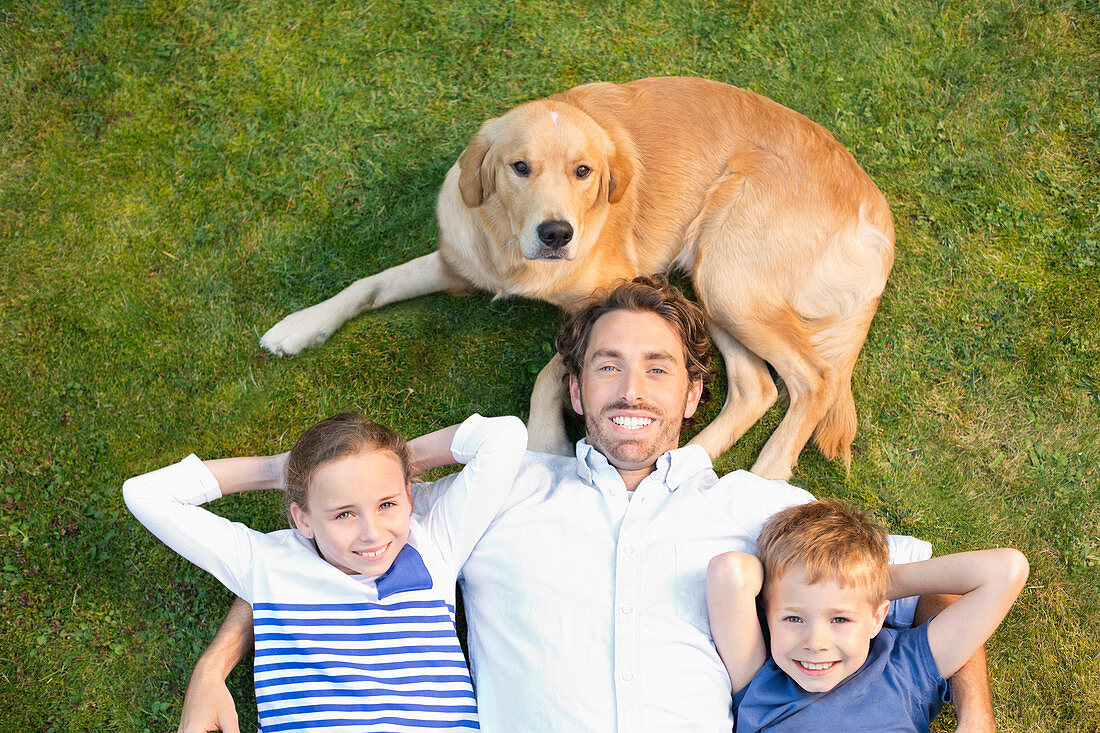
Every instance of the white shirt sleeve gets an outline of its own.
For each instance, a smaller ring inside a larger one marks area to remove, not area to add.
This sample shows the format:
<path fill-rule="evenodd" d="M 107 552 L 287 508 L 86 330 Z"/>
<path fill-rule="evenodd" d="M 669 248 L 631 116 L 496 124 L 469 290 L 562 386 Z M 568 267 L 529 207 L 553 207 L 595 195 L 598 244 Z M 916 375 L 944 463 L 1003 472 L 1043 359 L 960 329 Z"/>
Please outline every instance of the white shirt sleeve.
<path fill-rule="evenodd" d="M 930 543 L 909 536 L 889 535 L 888 540 L 891 564 L 902 564 L 928 560 L 932 555 L 932 547 Z M 891 602 L 886 621 L 888 625 L 898 628 L 912 627 L 919 596 L 911 596 L 895 600 Z"/>
<path fill-rule="evenodd" d="M 431 506 L 421 521 L 435 546 L 448 561 L 456 575 L 499 511 L 507 494 L 511 489 L 518 469 L 524 457 L 527 441 L 527 429 L 519 418 L 511 416 L 488 418 L 475 414 L 462 423 L 452 442 L 451 453 L 458 461 L 465 464 L 461 472 L 433 485 Z"/>
<path fill-rule="evenodd" d="M 197 456 L 193 454 L 178 463 L 127 480 L 123 487 L 124 501 L 133 515 L 160 540 L 188 560 L 212 574 L 234 593 L 252 603 L 249 580 L 260 533 L 209 512 L 198 505 L 223 496 L 216 479 Z"/>

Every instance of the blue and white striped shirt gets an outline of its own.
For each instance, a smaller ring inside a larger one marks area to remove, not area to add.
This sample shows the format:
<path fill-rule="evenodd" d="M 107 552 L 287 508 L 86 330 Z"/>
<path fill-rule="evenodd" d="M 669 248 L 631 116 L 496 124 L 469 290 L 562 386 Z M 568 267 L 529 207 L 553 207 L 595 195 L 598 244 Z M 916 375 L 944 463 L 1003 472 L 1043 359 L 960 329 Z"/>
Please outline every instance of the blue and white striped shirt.
<path fill-rule="evenodd" d="M 196 506 L 221 495 L 216 480 L 194 455 L 177 464 L 129 480 L 124 488 L 126 503 L 138 519 L 171 548 L 214 575 L 253 606 L 255 637 L 255 690 L 263 733 L 309 729 L 327 733 L 478 728 L 476 700 L 454 626 L 455 580 L 460 568 L 498 511 L 523 455 L 527 432 L 518 418 L 485 419 L 475 415 L 466 421 L 451 443 L 454 457 L 470 461 L 446 494 L 420 521 L 412 519 L 408 541 L 387 573 L 375 579 L 345 574 L 319 556 L 312 542 L 293 529 L 262 534 Z"/>

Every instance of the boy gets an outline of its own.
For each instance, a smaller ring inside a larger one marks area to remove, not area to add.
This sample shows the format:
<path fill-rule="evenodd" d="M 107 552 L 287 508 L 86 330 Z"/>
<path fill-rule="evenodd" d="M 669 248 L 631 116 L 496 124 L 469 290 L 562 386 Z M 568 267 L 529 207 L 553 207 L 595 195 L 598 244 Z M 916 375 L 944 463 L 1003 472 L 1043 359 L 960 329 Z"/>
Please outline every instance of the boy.
<path fill-rule="evenodd" d="M 836 501 L 817 501 L 788 508 L 770 517 L 759 536 L 756 556 L 731 552 L 713 558 L 707 570 L 707 595 L 713 638 L 733 685 L 737 732 L 826 730 L 925 731 L 949 695 L 947 680 L 993 633 L 1020 592 L 1029 572 L 1026 557 L 1012 548 L 949 555 L 917 563 L 888 566 L 886 531 L 869 517 Z M 963 596 L 926 624 L 901 631 L 881 627 L 891 599 L 931 593 L 959 594 Z M 757 614 L 756 600 L 758 592 L 769 633 L 770 660 Z"/>

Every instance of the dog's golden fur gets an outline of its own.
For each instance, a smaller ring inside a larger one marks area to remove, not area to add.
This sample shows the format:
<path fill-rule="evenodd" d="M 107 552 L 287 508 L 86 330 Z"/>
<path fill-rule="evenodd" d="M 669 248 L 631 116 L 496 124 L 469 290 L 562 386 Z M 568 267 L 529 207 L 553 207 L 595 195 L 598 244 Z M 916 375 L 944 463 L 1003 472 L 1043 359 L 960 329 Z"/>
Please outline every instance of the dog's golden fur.
<path fill-rule="evenodd" d="M 752 469 L 767 477 L 788 477 L 801 449 L 812 436 L 824 455 L 849 461 L 856 420 L 850 387 L 851 373 L 892 265 L 894 233 L 890 210 L 878 189 L 845 149 L 822 126 L 768 99 L 718 82 L 688 78 L 652 78 L 621 85 L 594 83 L 521 105 L 483 125 L 445 179 L 438 201 L 439 249 L 434 253 L 358 282 L 327 302 L 288 317 L 264 336 L 263 345 L 276 353 L 294 353 L 321 341 L 346 320 L 364 309 L 430 292 L 478 287 L 494 293 L 543 299 L 569 310 L 593 291 L 617 279 L 678 269 L 689 272 L 728 370 L 729 390 L 721 414 L 694 439 L 716 457 L 738 439 L 775 401 L 778 393 L 767 364 L 783 379 L 791 404 Z M 560 415 L 562 366 L 557 358 L 540 375 L 532 400 L 531 431 L 534 446 L 567 450 Z"/>

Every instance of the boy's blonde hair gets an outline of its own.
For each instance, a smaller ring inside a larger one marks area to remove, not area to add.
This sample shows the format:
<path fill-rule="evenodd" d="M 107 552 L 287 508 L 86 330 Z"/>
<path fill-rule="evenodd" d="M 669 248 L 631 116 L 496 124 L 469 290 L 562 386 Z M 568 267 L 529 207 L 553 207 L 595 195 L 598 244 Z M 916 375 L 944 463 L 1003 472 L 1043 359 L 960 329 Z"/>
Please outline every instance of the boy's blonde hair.
<path fill-rule="evenodd" d="M 757 554 L 764 568 L 763 598 L 767 600 L 771 584 L 793 569 L 802 568 L 810 584 L 831 580 L 843 587 L 856 586 L 865 592 L 872 606 L 876 606 L 886 599 L 889 553 L 886 530 L 869 514 L 835 500 L 821 500 L 787 508 L 770 517 L 764 525 L 758 539 Z"/>

